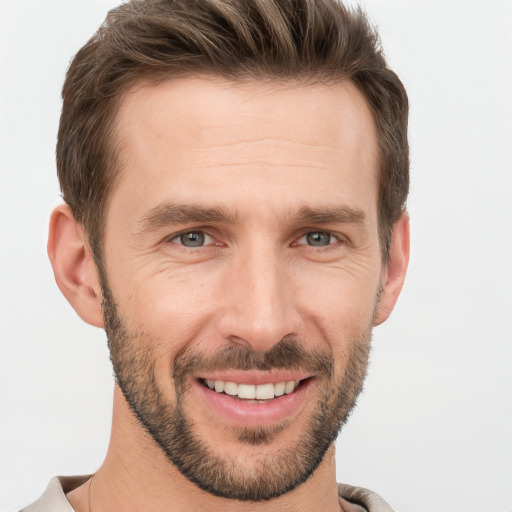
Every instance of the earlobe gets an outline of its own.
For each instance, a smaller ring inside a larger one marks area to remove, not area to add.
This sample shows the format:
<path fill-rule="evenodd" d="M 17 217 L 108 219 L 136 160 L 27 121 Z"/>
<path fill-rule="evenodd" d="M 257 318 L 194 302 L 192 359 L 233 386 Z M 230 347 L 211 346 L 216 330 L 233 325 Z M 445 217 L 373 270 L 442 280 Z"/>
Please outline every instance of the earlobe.
<path fill-rule="evenodd" d="M 60 205 L 53 210 L 50 220 L 49 235 L 47 248 L 57 285 L 68 301 L 82 319 L 93 326 L 104 327 L 101 303 L 102 300 L 98 274 L 85 233 L 82 227 L 75 219 L 68 205 Z"/>
<path fill-rule="evenodd" d="M 390 315 L 397 301 L 403 285 L 409 261 L 410 247 L 410 238 L 409 215 L 405 210 L 396 223 L 393 228 L 389 262 L 383 270 L 381 284 L 381 291 L 377 307 L 375 318 L 374 325 L 378 325 L 384 322 Z"/>

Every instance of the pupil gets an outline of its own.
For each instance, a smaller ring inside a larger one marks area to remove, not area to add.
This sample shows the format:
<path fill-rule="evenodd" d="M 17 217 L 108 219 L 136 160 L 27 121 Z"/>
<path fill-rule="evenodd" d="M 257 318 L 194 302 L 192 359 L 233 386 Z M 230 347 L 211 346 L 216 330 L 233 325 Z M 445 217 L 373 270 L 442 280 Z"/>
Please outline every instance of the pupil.
<path fill-rule="evenodd" d="M 307 236 L 307 241 L 309 245 L 316 246 L 325 246 L 329 245 L 331 240 L 331 236 L 329 233 L 319 232 L 312 232 L 314 233 L 309 233 Z"/>
<path fill-rule="evenodd" d="M 184 246 L 191 247 L 198 247 L 204 245 L 204 237 L 205 239 L 204 233 L 198 232 L 191 232 L 180 235 L 180 241 Z"/>

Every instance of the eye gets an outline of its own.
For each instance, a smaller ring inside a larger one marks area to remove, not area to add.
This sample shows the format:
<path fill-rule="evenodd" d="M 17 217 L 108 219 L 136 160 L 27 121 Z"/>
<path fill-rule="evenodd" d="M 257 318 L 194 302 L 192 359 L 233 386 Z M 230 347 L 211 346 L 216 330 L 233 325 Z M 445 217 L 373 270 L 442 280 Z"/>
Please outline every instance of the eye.
<path fill-rule="evenodd" d="M 331 233 L 327 232 L 314 231 L 307 233 L 300 238 L 297 243 L 317 247 L 325 247 L 332 244 L 334 242 L 339 241 Z"/>
<path fill-rule="evenodd" d="M 213 243 L 213 238 L 207 234 L 203 231 L 189 231 L 187 232 L 181 233 L 175 236 L 171 240 L 171 242 L 182 246 L 191 248 L 200 247 Z"/>

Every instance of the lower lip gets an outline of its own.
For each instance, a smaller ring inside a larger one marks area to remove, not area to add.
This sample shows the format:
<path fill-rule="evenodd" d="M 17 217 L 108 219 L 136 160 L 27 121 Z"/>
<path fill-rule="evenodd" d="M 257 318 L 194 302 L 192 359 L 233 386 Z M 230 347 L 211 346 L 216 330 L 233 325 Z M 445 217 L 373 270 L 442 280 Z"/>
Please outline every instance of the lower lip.
<path fill-rule="evenodd" d="M 205 386 L 198 381 L 195 381 L 195 386 L 209 407 L 219 415 L 237 426 L 252 427 L 269 425 L 285 421 L 289 419 L 298 412 L 305 401 L 306 394 L 312 380 L 308 380 L 301 382 L 300 386 L 293 392 L 267 401 L 256 403 L 230 396 L 224 393 L 218 393 Z"/>

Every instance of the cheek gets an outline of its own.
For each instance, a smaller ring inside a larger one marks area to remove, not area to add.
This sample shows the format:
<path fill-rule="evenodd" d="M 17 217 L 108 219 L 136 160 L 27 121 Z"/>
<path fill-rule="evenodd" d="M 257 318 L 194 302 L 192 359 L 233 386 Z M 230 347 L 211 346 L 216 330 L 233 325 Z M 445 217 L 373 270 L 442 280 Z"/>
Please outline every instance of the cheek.
<path fill-rule="evenodd" d="M 116 272 L 109 274 L 116 279 L 108 279 L 120 313 L 132 330 L 145 333 L 157 339 L 162 336 L 162 341 L 171 337 L 184 329 L 192 329 L 204 312 L 205 298 L 211 293 L 212 279 L 202 279 L 198 272 L 194 273 L 192 269 L 183 269 L 179 270 L 147 265 L 137 269 L 119 267 Z"/>
<path fill-rule="evenodd" d="M 300 306 L 302 316 L 309 322 L 309 330 L 316 332 L 328 347 L 329 351 L 345 359 L 353 343 L 365 337 L 371 328 L 376 302 L 380 276 L 376 266 L 361 263 L 356 265 L 324 268 L 307 273 L 303 272 L 300 279 L 296 281 L 295 295 Z"/>
<path fill-rule="evenodd" d="M 188 346 L 193 349 L 198 349 L 206 343 L 209 349 L 223 343 L 216 329 L 218 316 L 235 306 L 229 296 L 233 291 L 233 265 L 222 261 L 210 264 L 172 266 L 159 262 L 143 265 L 138 260 L 122 265 L 122 259 L 116 270 L 112 269 L 111 287 L 118 304 L 118 309 L 130 330 L 143 333 L 152 340 L 154 350 L 167 363 L 179 351 Z M 315 345 L 322 345 L 325 350 L 338 353 L 343 358 L 352 341 L 365 333 L 371 323 L 379 279 L 380 256 L 377 252 L 376 258 L 356 256 L 336 265 L 285 260 L 278 278 L 283 280 L 280 284 L 289 291 L 282 296 L 289 298 L 289 307 L 296 309 L 303 321 L 305 331 L 297 334 Z"/>

